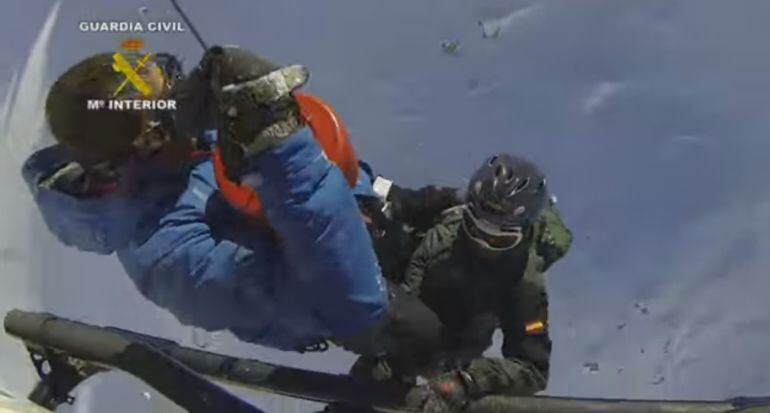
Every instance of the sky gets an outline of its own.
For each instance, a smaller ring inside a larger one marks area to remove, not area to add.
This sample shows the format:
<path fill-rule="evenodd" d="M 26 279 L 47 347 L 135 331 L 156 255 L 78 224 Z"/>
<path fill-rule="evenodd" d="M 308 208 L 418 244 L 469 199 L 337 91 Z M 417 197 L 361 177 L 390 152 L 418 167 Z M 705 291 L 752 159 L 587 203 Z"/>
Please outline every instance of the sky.
<path fill-rule="evenodd" d="M 305 64 L 312 74 L 308 89 L 333 104 L 347 125 L 358 153 L 380 173 L 406 186 L 433 184 L 464 186 L 470 173 L 491 153 L 507 151 L 527 156 L 542 166 L 574 238 L 570 253 L 548 272 L 553 358 L 547 394 L 600 397 L 716 399 L 742 395 L 770 395 L 770 303 L 770 217 L 769 164 L 770 96 L 770 3 L 757 0 L 595 0 L 541 1 L 497 0 L 464 1 L 244 0 L 180 0 L 209 44 L 238 44 L 280 62 Z M 46 89 L 60 72 L 91 53 L 115 50 L 119 35 L 78 32 L 79 20 L 139 20 L 141 6 L 149 19 L 177 19 L 167 2 L 161 0 L 110 2 L 91 0 L 36 1 L 6 0 L 8 12 L 0 15 L 0 103 L 2 210 L 0 218 L 0 312 L 14 307 L 55 312 L 63 316 L 157 334 L 214 350 L 333 372 L 345 372 L 354 357 L 339 350 L 306 357 L 238 343 L 227 333 L 206 333 L 180 324 L 140 296 L 113 257 L 90 256 L 62 246 L 47 232 L 18 173 L 18 166 L 31 151 L 50 142 L 41 111 Z M 80 401 L 71 411 L 100 411 L 99 406 L 122 405 L 129 411 L 151 411 L 165 405 L 134 380 L 114 373 L 79 389 Z M 23 395 L 33 379 L 19 343 L 0 335 L 0 387 Z M 147 36 L 148 48 L 176 52 L 191 68 L 202 52 L 189 33 Z M 269 411 L 311 411 L 315 406 L 278 397 L 259 397 L 254 401 Z"/>

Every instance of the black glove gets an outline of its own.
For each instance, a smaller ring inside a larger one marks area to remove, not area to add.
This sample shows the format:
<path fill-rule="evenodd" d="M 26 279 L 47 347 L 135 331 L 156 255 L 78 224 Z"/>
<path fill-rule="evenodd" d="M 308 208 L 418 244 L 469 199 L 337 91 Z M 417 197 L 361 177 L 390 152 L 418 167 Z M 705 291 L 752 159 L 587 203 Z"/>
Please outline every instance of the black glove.
<path fill-rule="evenodd" d="M 406 402 L 409 407 L 416 409 L 424 413 L 448 413 L 459 412 L 465 409 L 469 403 L 477 397 L 475 390 L 475 383 L 471 375 L 465 371 L 461 370 L 458 370 L 443 374 L 431 380 L 425 385 L 416 387 L 408 393 Z"/>
<path fill-rule="evenodd" d="M 348 350 L 360 355 L 377 356 L 385 356 L 393 370 L 399 375 L 408 376 L 421 373 L 430 367 L 439 348 L 442 329 L 442 324 L 436 314 L 415 296 L 409 294 L 400 286 L 389 283 L 389 303 L 387 312 L 369 328 L 352 336 L 335 338 L 335 343 Z"/>
<path fill-rule="evenodd" d="M 248 51 L 232 46 L 225 47 L 213 47 L 205 53 L 201 63 L 202 70 L 207 74 L 216 104 L 217 127 L 220 132 L 219 141 L 226 170 L 231 179 L 239 177 L 245 157 L 256 155 L 280 142 L 285 138 L 292 135 L 300 126 L 299 109 L 291 93 L 306 83 L 309 75 L 304 67 L 295 65 L 282 67 Z"/>
<path fill-rule="evenodd" d="M 176 81 L 169 92 L 169 97 L 177 101 L 177 111 L 167 111 L 170 123 L 166 128 L 173 132 L 174 137 L 185 139 L 202 137 L 206 130 L 216 129 L 216 107 L 212 88 L 205 68 L 199 65 L 187 76 Z"/>

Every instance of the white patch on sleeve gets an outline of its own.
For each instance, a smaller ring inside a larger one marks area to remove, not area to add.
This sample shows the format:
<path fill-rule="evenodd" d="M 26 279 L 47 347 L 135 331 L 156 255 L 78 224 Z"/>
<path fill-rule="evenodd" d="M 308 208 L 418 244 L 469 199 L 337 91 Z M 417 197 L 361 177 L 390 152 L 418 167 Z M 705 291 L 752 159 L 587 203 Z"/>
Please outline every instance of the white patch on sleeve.
<path fill-rule="evenodd" d="M 205 191 L 200 188 L 196 186 L 192 188 L 192 192 L 200 201 L 205 202 L 209 199 Z"/>
<path fill-rule="evenodd" d="M 241 183 L 244 185 L 249 186 L 253 188 L 257 188 L 261 186 L 264 180 L 263 176 L 259 173 L 250 173 L 241 177 Z"/>
<path fill-rule="evenodd" d="M 373 190 L 378 197 L 384 202 L 386 201 L 388 195 L 393 183 L 391 180 L 388 180 L 378 175 L 375 179 L 372 185 L 373 186 Z"/>

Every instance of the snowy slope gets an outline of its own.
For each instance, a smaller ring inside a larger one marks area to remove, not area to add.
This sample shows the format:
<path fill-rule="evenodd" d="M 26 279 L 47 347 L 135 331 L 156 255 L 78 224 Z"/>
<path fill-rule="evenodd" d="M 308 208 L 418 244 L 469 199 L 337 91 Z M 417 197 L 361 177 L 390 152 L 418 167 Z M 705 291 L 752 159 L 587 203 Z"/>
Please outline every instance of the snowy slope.
<path fill-rule="evenodd" d="M 220 1 L 184 0 L 184 5 L 209 43 L 236 43 L 281 61 L 307 64 L 312 73 L 310 89 L 335 104 L 351 130 L 359 153 L 381 172 L 411 186 L 434 182 L 459 185 L 487 153 L 503 150 L 525 154 L 544 165 L 576 240 L 569 256 L 553 268 L 549 281 L 554 342 L 553 369 L 548 392 L 557 395 L 713 399 L 739 395 L 770 394 L 770 380 L 766 368 L 770 361 L 770 276 L 770 194 L 767 189 L 770 117 L 770 25 L 770 3 L 757 1 L 667 0 L 519 1 L 515 0 L 362 2 L 351 0 Z M 6 192 L 2 199 L 3 283 L 0 307 L 46 308 L 71 317 L 158 333 L 217 349 L 343 372 L 352 359 L 344 353 L 307 357 L 268 351 L 233 342 L 228 335 L 208 335 L 177 325 L 168 314 L 154 309 L 135 293 L 112 259 L 82 255 L 56 245 L 37 218 L 4 150 L 0 161 Z M 91 52 L 113 49 L 121 37 L 78 33 L 76 23 L 82 19 L 133 18 L 139 6 L 147 6 L 154 17 L 173 16 L 164 1 L 109 3 L 91 0 L 68 0 L 61 5 L 51 37 L 43 78 L 50 83 L 58 72 Z M 1 16 L 0 34 L 16 41 L 0 52 L 0 85 L 11 83 L 15 72 L 18 91 L 25 87 L 25 62 L 51 10 L 35 2 L 10 1 L 28 24 L 9 14 Z M 110 376 L 89 393 L 95 410 L 116 399 L 133 411 L 147 405 L 136 384 L 123 392 L 116 387 L 124 378 Z M 170 35 L 151 37 L 147 44 L 182 54 L 190 64 L 201 55 L 191 36 Z M 271 397 L 259 403 L 272 411 L 307 411 L 308 405 Z M 0 358 L 1 372 L 14 371 L 19 362 Z M 460 46 L 453 53 L 440 45 L 453 40 Z M 597 363 L 599 371 L 587 372 L 583 363 Z M 3 340 L 0 349 L 12 348 L 12 342 Z"/>
<path fill-rule="evenodd" d="M 31 47 L 26 66 L 20 76 L 16 70 L 8 80 L 7 91 L 0 110 L 0 130 L 2 134 L 0 149 L 0 165 L 4 194 L 0 199 L 0 208 L 3 212 L 3 218 L 0 222 L 0 262 L 2 274 L 2 293 L 0 301 L 0 312 L 4 313 L 14 307 L 38 308 L 43 307 L 41 290 L 45 289 L 45 281 L 35 267 L 40 257 L 35 254 L 35 233 L 42 230 L 23 183 L 19 177 L 19 166 L 24 157 L 32 149 L 26 137 L 39 138 L 45 121 L 39 114 L 40 97 L 44 95 L 44 82 L 47 48 L 58 8 L 54 6 Z M 29 364 L 21 344 L 3 335 L 0 339 L 0 364 L 3 368 L 0 374 L 0 388 L 13 393 L 26 392 L 34 379 L 34 372 Z"/>

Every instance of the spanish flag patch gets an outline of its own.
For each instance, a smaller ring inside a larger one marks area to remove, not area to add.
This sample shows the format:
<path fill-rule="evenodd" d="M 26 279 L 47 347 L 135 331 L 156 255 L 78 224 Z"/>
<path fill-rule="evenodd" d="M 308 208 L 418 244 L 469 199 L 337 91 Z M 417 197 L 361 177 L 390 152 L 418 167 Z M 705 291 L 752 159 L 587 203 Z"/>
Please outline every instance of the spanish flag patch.
<path fill-rule="evenodd" d="M 546 326 L 544 322 L 540 320 L 536 320 L 528 323 L 525 326 L 525 333 L 528 335 L 534 335 L 541 334 L 546 331 Z"/>

